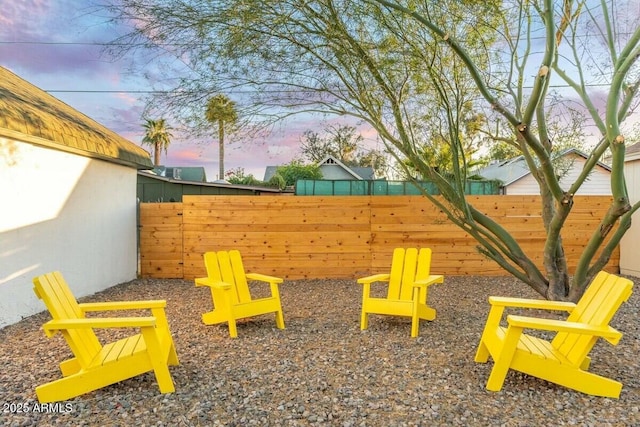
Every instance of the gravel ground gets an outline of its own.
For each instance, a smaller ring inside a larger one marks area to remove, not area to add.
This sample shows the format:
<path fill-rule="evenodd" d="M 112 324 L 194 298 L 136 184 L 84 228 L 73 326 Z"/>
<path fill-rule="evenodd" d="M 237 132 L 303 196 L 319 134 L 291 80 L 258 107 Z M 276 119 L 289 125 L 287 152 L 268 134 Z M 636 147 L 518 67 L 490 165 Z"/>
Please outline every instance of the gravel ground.
<path fill-rule="evenodd" d="M 639 297 L 636 292 L 611 323 L 625 334 L 618 347 L 600 341 L 592 352 L 592 371 L 621 381 L 624 385 L 620 399 L 592 397 L 510 371 L 502 391 L 495 394 L 484 389 L 492 364 L 477 364 L 472 360 L 488 310 L 487 295 L 536 297 L 532 290 L 511 278 L 447 277 L 444 284 L 432 286 L 428 301 L 439 312 L 435 321 L 422 323 L 419 338 L 411 339 L 409 320 L 371 315 L 368 331 L 359 331 L 360 286 L 349 280 L 312 280 L 286 281 L 281 287 L 286 329 L 276 330 L 272 316 L 261 316 L 239 324 L 239 338 L 230 339 L 226 325 L 204 326 L 199 315 L 212 307 L 208 289 L 195 287 L 191 281 L 141 279 L 116 286 L 82 301 L 149 299 L 167 299 L 167 311 L 181 364 L 171 369 L 177 392 L 160 395 L 152 373 L 146 374 L 70 400 L 67 406 L 53 407 L 50 413 L 36 413 L 34 386 L 60 377 L 56 365 L 71 354 L 61 337 L 47 339 L 39 328 L 50 316 L 43 312 L 0 330 L 0 385 L 0 424 L 14 426 L 82 425 L 113 426 L 310 426 L 547 426 L 568 425 L 591 426 L 640 426 L 639 329 L 638 321 Z M 114 339 L 114 331 L 103 338 Z"/>

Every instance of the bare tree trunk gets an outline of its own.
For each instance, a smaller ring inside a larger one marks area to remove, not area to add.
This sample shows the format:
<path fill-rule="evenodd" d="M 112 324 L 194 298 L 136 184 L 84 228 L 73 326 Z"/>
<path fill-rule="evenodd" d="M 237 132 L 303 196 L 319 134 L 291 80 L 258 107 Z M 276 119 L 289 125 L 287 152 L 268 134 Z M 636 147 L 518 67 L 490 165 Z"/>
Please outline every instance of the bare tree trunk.
<path fill-rule="evenodd" d="M 160 164 L 160 153 L 161 149 L 159 145 L 159 142 L 156 141 L 154 145 L 154 164 L 155 166 L 159 166 Z"/>
<path fill-rule="evenodd" d="M 221 120 L 218 127 L 219 133 L 219 175 L 218 179 L 223 180 L 224 178 L 224 122 Z"/>

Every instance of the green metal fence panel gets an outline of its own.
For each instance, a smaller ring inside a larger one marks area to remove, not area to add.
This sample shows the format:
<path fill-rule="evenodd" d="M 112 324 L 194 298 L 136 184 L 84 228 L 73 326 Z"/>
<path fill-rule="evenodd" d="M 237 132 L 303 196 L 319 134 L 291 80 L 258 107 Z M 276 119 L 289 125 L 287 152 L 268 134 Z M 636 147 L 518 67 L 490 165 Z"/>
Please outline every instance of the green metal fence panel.
<path fill-rule="evenodd" d="M 417 184 L 413 182 L 407 181 L 367 180 L 297 180 L 295 187 L 295 195 L 421 195 L 423 190 L 428 194 L 435 195 L 439 195 L 440 191 L 433 182 L 424 181 Z M 496 181 L 467 181 L 465 185 L 465 192 L 469 195 L 495 195 L 500 194 L 500 184 Z"/>
<path fill-rule="evenodd" d="M 333 185 L 333 189 L 332 194 L 337 195 L 352 195 L 352 190 L 350 181 L 331 181 Z"/>
<path fill-rule="evenodd" d="M 495 181 L 469 181 L 466 183 L 467 187 L 467 194 L 480 195 L 495 195 L 500 193 L 500 186 L 499 182 Z"/>
<path fill-rule="evenodd" d="M 415 188 L 408 188 L 405 182 L 400 181 L 398 182 L 390 182 L 388 188 L 388 195 L 406 195 L 408 190 L 410 194 L 419 194 L 419 191 Z M 415 192 L 411 191 L 415 189 Z"/>
<path fill-rule="evenodd" d="M 388 193 L 388 181 L 372 181 L 370 186 L 372 195 L 387 195 Z"/>

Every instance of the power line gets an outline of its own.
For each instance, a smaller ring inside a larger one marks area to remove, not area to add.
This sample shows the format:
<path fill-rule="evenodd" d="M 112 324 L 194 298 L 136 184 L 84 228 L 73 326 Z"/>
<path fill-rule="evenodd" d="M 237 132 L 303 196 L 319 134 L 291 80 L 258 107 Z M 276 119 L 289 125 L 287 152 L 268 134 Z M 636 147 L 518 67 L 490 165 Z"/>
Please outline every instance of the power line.
<path fill-rule="evenodd" d="M 120 94 L 165 94 L 175 92 L 170 90 L 163 91 L 155 90 L 78 90 L 56 89 L 44 89 L 45 92 L 50 93 L 82 93 L 91 94 L 95 93 L 100 94 L 102 93 L 107 94 L 113 94 L 111 93 Z"/>
<path fill-rule="evenodd" d="M 38 45 L 49 46 L 53 45 L 66 46 L 90 46 L 113 47 L 120 47 L 124 46 L 129 47 L 148 47 L 152 46 L 159 47 L 171 47 L 200 46 L 209 46 L 205 43 L 158 43 L 150 42 L 146 43 L 138 42 L 140 43 L 120 42 L 59 42 L 37 41 L 0 41 L 0 45 Z"/>
<path fill-rule="evenodd" d="M 35 41 L 0 41 L 0 44 L 24 44 L 47 45 L 95 45 L 102 46 L 115 44 L 108 42 L 57 42 Z M 122 45 L 126 45 L 123 42 Z"/>
<path fill-rule="evenodd" d="M 88 94 L 170 94 L 176 92 L 188 93 L 178 89 L 176 90 L 82 90 L 60 89 L 44 89 L 45 92 L 50 93 L 65 93 Z M 259 91 L 262 93 L 295 93 L 302 92 L 299 90 L 275 90 L 271 91 Z M 601 87 L 607 87 L 611 84 L 603 83 L 590 83 L 583 86 L 592 88 Z M 230 92 L 233 94 L 245 94 L 259 92 L 256 90 L 235 90 Z M 567 84 L 558 84 L 556 85 L 551 85 L 548 87 L 557 89 L 570 88 L 572 87 Z M 532 89 L 534 86 L 523 86 L 523 89 Z M 192 93 L 200 93 L 197 91 L 192 91 Z"/>
<path fill-rule="evenodd" d="M 140 42 L 136 43 L 126 42 L 98 42 L 94 41 L 90 42 L 74 42 L 52 41 L 46 41 L 4 40 L 0 40 L 0 44 L 21 44 L 44 45 L 77 45 L 100 46 L 147 46 L 151 45 L 158 46 L 208 46 L 208 43 L 158 43 L 152 42 L 144 43 Z M 617 36 L 630 36 L 634 33 L 632 32 L 621 31 L 616 33 Z M 528 40 L 546 40 L 547 36 L 533 36 L 528 38 Z M 591 34 L 578 34 L 576 38 L 589 38 L 594 36 Z"/>

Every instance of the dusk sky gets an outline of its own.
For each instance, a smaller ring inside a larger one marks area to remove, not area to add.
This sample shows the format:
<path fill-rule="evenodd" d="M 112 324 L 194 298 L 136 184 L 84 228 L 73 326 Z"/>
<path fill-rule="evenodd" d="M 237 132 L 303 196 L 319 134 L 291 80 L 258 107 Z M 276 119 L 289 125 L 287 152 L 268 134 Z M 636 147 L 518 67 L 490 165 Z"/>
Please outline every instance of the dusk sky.
<path fill-rule="evenodd" d="M 141 59 L 128 57 L 115 62 L 103 52 L 103 45 L 126 32 L 126 28 L 117 28 L 85 0 L 21 0 L 3 2 L 0 14 L 0 65 L 11 71 L 133 142 L 139 145 L 144 133 L 142 125 L 145 92 L 153 88 L 140 74 L 134 75 L 128 72 L 131 61 Z M 230 141 L 226 146 L 225 170 L 241 167 L 259 179 L 263 179 L 265 166 L 284 164 L 299 154 L 298 145 L 302 134 L 306 129 L 323 130 L 322 118 L 302 117 L 287 123 L 265 140 L 242 143 Z M 208 180 L 217 179 L 218 163 L 217 140 L 213 140 L 213 129 L 211 141 L 196 141 L 174 136 L 167 155 L 162 154 L 162 163 L 169 166 L 205 166 Z"/>
<path fill-rule="evenodd" d="M 115 61 L 104 52 L 105 44 L 128 32 L 128 28 L 114 26 L 104 12 L 94 6 L 100 0 L 18 0 L 3 2 L 0 11 L 0 65 L 11 71 L 133 142 L 139 145 L 144 134 L 142 113 L 145 106 L 145 98 L 154 87 L 139 73 L 131 74 L 131 63 L 145 64 L 147 59 L 139 52 Z M 228 140 L 225 146 L 225 170 L 244 168 L 246 174 L 252 174 L 258 179 L 263 179 L 265 166 L 286 164 L 299 155 L 299 145 L 303 132 L 310 129 L 320 132 L 330 123 L 351 124 L 339 118 L 327 123 L 323 117 L 300 116 L 284 123 L 265 139 L 248 141 Z M 176 131 L 167 155 L 162 153 L 161 162 L 168 166 L 204 166 L 210 182 L 218 178 L 218 154 L 217 139 L 212 128 L 210 138 L 200 140 L 184 137 Z M 359 128 L 368 148 L 384 149 L 371 129 Z M 607 93 L 594 85 L 595 103 L 599 106 L 605 102 Z M 633 2 L 628 15 L 638 16 L 637 2 Z M 628 122 L 634 123 L 638 121 L 636 112 Z M 155 63 L 146 64 L 153 75 Z"/>

